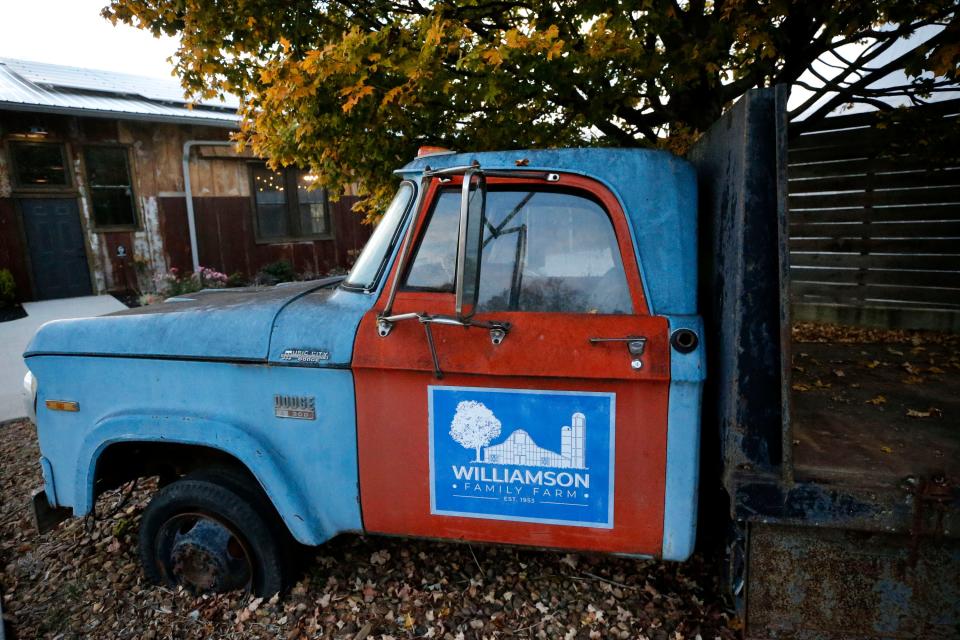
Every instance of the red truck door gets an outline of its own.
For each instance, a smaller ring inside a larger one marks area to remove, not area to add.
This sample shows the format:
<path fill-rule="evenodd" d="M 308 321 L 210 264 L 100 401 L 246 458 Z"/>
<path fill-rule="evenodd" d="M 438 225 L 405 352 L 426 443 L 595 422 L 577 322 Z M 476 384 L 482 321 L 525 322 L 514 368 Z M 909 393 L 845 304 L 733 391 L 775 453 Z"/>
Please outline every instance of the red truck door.
<path fill-rule="evenodd" d="M 355 346 L 354 367 L 357 396 L 361 504 L 365 529 L 377 533 L 657 555 L 662 543 L 669 363 L 667 320 L 649 315 L 628 225 L 617 199 L 603 185 L 580 176 L 551 174 L 550 180 L 488 177 L 476 322 L 510 323 L 503 341 L 487 328 L 420 323 L 415 319 L 395 322 L 387 336 L 378 334 L 377 319 L 387 302 L 389 287 L 361 324 Z M 456 177 L 431 180 L 414 224 L 410 256 L 401 274 L 398 259 L 389 278 L 401 278 L 391 313 L 454 314 L 461 179 Z M 437 361 L 432 356 L 427 329 L 431 330 Z"/>

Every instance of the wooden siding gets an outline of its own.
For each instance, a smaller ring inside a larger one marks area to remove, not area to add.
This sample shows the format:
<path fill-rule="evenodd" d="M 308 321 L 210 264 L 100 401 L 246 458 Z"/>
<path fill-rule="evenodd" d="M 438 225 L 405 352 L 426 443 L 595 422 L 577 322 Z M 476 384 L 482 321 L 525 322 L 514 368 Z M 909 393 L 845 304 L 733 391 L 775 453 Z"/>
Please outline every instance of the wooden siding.
<path fill-rule="evenodd" d="M 228 141 L 229 132 L 221 128 L 0 111 L 0 143 L 37 129 L 47 132 L 44 139 L 65 143 L 73 185 L 56 190 L 60 197 L 77 198 L 89 267 L 98 292 L 130 288 L 151 291 L 156 276 L 175 266 L 185 273 L 192 269 L 185 205 L 182 153 L 184 143 L 190 140 Z M 189 167 L 197 220 L 201 264 L 229 273 L 240 272 L 250 277 L 267 263 L 286 258 L 299 272 L 320 274 L 349 267 L 371 231 L 349 208 L 356 200 L 352 187 L 339 203 L 331 203 L 331 220 L 334 230 L 334 239 L 277 244 L 257 244 L 254 239 L 250 195 L 249 165 L 257 160 L 248 153 L 238 155 L 230 146 L 197 146 Z M 98 231 L 93 222 L 83 162 L 83 146 L 91 144 L 118 144 L 128 148 L 132 178 L 139 222 L 134 230 Z M 0 267 L 13 271 L 21 299 L 32 300 L 29 251 L 24 242 L 15 199 L 29 194 L 10 184 L 4 146 L 0 144 Z M 122 245 L 126 257 L 116 255 Z"/>
<path fill-rule="evenodd" d="M 250 197 L 196 197 L 194 201 L 200 264 L 230 274 L 238 272 L 251 277 L 266 265 L 281 260 L 289 261 L 299 273 L 321 275 L 336 269 L 344 269 L 350 266 L 369 236 L 370 227 L 362 223 L 362 217 L 349 209 L 358 199 L 354 196 L 344 196 L 337 202 L 330 202 L 334 239 L 326 240 L 263 244 L 255 241 Z M 162 197 L 160 201 L 161 227 L 164 238 L 165 254 L 169 265 L 185 272 L 192 270 L 185 201 L 182 197 Z"/>
<path fill-rule="evenodd" d="M 0 269 L 9 269 L 14 279 L 17 289 L 17 298 L 22 299 L 32 297 L 32 291 L 30 287 L 29 260 L 22 238 L 22 228 L 12 199 L 0 197 L 0 241 Z"/>
<path fill-rule="evenodd" d="M 798 318 L 842 320 L 908 328 L 960 328 L 960 161 L 932 161 L 916 152 L 915 131 L 906 125 L 877 129 L 873 114 L 833 117 L 819 129 L 791 139 L 789 151 L 789 215 L 791 295 Z M 939 116 L 958 127 L 959 101 L 937 106 Z"/>

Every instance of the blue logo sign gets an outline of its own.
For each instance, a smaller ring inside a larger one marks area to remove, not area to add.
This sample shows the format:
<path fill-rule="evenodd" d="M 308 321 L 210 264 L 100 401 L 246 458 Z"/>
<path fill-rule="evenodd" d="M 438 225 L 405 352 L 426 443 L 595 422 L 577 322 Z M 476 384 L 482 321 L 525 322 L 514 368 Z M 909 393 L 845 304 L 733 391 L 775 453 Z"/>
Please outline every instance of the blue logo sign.
<path fill-rule="evenodd" d="M 615 393 L 519 390 L 464 387 L 429 386 L 431 514 L 602 528 L 613 528 Z"/>

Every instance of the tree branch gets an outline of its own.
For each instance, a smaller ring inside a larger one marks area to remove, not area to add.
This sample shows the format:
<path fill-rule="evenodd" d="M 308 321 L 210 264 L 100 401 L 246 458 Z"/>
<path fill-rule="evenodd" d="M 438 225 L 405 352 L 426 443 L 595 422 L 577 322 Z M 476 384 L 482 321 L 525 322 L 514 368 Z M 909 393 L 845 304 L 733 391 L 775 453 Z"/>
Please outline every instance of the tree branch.
<path fill-rule="evenodd" d="M 847 74 L 855 72 L 892 47 L 898 40 L 892 39 L 878 45 L 870 55 L 863 54 L 848 68 Z M 791 111 L 789 115 L 791 118 L 795 116 L 803 113 L 814 105 L 827 95 L 831 91 L 824 87 L 817 91 L 803 103 Z M 811 63 L 808 68 L 813 71 L 813 64 Z M 836 55 L 832 50 L 827 52 Z M 797 79 L 792 80 L 795 83 Z"/>
<path fill-rule="evenodd" d="M 903 68 L 905 61 L 914 54 L 915 50 L 910 50 L 901 54 L 856 82 L 851 84 L 843 93 L 839 93 L 822 105 L 797 125 L 798 133 L 809 129 L 813 123 L 821 120 L 834 109 L 844 103 L 859 98 L 857 91 L 868 88 L 873 83 Z M 937 45 L 949 36 L 946 30 L 926 41 L 924 45 Z M 792 113 L 804 113 L 795 109 Z"/>

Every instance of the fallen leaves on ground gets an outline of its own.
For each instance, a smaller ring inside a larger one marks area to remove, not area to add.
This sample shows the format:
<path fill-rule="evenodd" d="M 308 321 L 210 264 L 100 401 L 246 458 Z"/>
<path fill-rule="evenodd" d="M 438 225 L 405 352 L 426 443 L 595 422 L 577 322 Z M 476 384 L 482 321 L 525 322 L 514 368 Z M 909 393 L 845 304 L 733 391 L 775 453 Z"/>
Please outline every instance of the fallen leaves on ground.
<path fill-rule="evenodd" d="M 923 410 L 907 409 L 906 415 L 909 417 L 918 418 L 941 417 L 943 412 L 939 409 L 931 406 L 928 410 Z"/>
<path fill-rule="evenodd" d="M 878 343 L 889 345 L 885 350 L 892 355 L 904 356 L 904 347 L 896 347 L 891 345 L 909 345 L 915 348 L 928 344 L 942 345 L 951 344 L 955 346 L 960 343 L 960 335 L 932 331 L 898 330 L 808 322 L 797 322 L 792 327 L 792 337 L 795 342 L 804 343 L 857 343 L 861 344 Z"/>
<path fill-rule="evenodd" d="M 194 638 L 324 638 L 365 639 L 436 638 L 446 640 L 497 638 L 610 638 L 664 640 L 735 638 L 734 626 L 719 597 L 719 562 L 697 556 L 685 563 L 662 563 L 605 556 L 373 537 L 342 536 L 304 557 L 304 577 L 283 597 L 262 599 L 237 594 L 197 597 L 185 591 L 146 584 L 136 557 L 137 526 L 154 483 L 141 484 L 123 504 L 119 490 L 103 495 L 96 506 L 104 516 L 95 521 L 72 519 L 39 538 L 32 530 L 27 505 L 30 491 L 42 483 L 33 427 L 23 422 L 0 427 L 0 582 L 4 610 L 21 638 L 141 638 L 147 640 Z"/>

